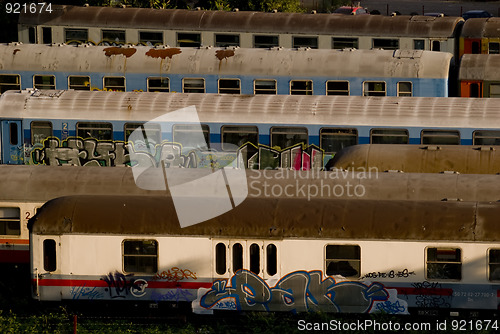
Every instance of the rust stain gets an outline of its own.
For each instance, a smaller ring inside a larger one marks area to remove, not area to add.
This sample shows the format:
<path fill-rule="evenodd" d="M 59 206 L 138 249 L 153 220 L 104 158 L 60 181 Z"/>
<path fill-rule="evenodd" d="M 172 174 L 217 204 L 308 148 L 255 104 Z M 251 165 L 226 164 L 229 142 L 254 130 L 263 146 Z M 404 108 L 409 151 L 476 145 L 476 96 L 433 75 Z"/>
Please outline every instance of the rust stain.
<path fill-rule="evenodd" d="M 228 58 L 234 56 L 235 53 L 234 50 L 217 50 L 216 53 L 216 57 L 221 61 L 226 58 Z"/>
<path fill-rule="evenodd" d="M 114 47 L 104 48 L 105 54 L 108 58 L 109 57 L 113 55 L 123 55 L 128 58 L 129 57 L 130 57 L 138 51 L 134 48 L 128 48 Z"/>
<path fill-rule="evenodd" d="M 150 50 L 146 52 L 146 55 L 153 58 L 157 58 L 166 59 L 167 57 L 171 59 L 174 55 L 182 53 L 181 49 L 177 48 L 169 48 L 165 49 L 150 49 Z"/>
<path fill-rule="evenodd" d="M 14 56 L 17 52 L 22 51 L 19 49 L 15 49 L 13 52 Z"/>

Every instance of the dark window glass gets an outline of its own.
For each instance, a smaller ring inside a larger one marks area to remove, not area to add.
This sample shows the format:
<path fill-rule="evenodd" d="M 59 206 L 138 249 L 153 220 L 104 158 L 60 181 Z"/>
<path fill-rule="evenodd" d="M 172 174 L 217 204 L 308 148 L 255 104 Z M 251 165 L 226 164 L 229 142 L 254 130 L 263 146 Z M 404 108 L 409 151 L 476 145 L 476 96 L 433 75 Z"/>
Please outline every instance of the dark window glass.
<path fill-rule="evenodd" d="M 222 275 L 226 273 L 226 248 L 225 244 L 219 242 L 216 246 L 216 273 L 220 275 Z"/>
<path fill-rule="evenodd" d="M 356 145 L 358 141 L 358 134 L 357 129 L 328 128 L 324 128 L 320 130 L 320 146 L 325 152 L 330 154 L 338 152 L 344 148 L 349 146 Z"/>
<path fill-rule="evenodd" d="M 409 144 L 409 135 L 408 130 L 404 129 L 371 129 L 371 144 Z"/>
<path fill-rule="evenodd" d="M 332 49 L 337 49 L 354 48 L 358 49 L 359 45 L 358 38 L 347 38 L 333 37 L 332 40 Z"/>
<path fill-rule="evenodd" d="M 19 90 L 21 89 L 20 80 L 20 76 L 18 75 L 0 75 L 0 94 L 3 93 L 8 90 Z"/>
<path fill-rule="evenodd" d="M 258 275 L 260 272 L 260 246 L 257 244 L 252 244 L 249 249 L 250 253 L 250 271 Z"/>
<path fill-rule="evenodd" d="M 218 47 L 222 47 L 239 46 L 240 44 L 240 37 L 239 35 L 221 34 L 215 34 L 215 46 Z"/>
<path fill-rule="evenodd" d="M 139 42 L 145 44 L 157 45 L 160 44 L 160 45 L 164 44 L 163 41 L 163 32 L 148 32 L 142 31 L 140 32 L 139 33 Z"/>
<path fill-rule="evenodd" d="M 500 249 L 492 249 L 490 250 L 489 251 L 489 280 L 492 281 L 496 281 L 500 280 Z"/>
<path fill-rule="evenodd" d="M 327 86 L 326 91 L 327 95 L 349 95 L 349 82 L 347 81 L 327 81 Z"/>
<path fill-rule="evenodd" d="M 113 140 L 113 134 L 112 125 L 109 123 L 88 123 L 78 122 L 76 128 L 77 132 L 77 136 L 83 138 L 83 139 L 88 138 L 93 138 L 99 140 Z"/>
<path fill-rule="evenodd" d="M 459 131 L 453 130 L 422 130 L 421 135 L 422 144 L 437 145 L 460 145 L 460 135 Z"/>
<path fill-rule="evenodd" d="M 243 269 L 243 248 L 241 244 L 237 243 L 235 244 L 234 244 L 232 248 L 233 252 L 232 253 L 233 257 L 232 261 L 233 265 L 232 271 L 235 272 L 241 269 Z"/>
<path fill-rule="evenodd" d="M 267 274 L 272 276 L 276 274 L 277 272 L 277 249 L 275 245 L 273 244 L 268 244 L 266 248 L 266 252 Z"/>
<path fill-rule="evenodd" d="M 21 235 L 20 226 L 21 222 L 20 213 L 20 209 L 13 207 L 5 207 L 0 209 L 0 235 Z"/>
<path fill-rule="evenodd" d="M 380 48 L 390 50 L 394 50 L 399 49 L 399 40 L 397 39 L 384 39 L 374 38 L 373 41 L 373 48 Z"/>
<path fill-rule="evenodd" d="M 44 266 L 44 270 L 47 271 L 52 272 L 50 271 L 55 271 L 57 267 L 56 256 L 56 244 L 55 240 L 51 239 L 47 239 L 43 241 Z"/>
<path fill-rule="evenodd" d="M 251 143 L 258 146 L 258 128 L 255 126 L 231 126 L 227 125 L 222 127 L 222 146 L 223 150 L 227 150 L 232 151 L 236 147 L 240 147 L 247 143 Z M 230 143 L 232 145 L 226 145 Z"/>
<path fill-rule="evenodd" d="M 317 49 L 318 47 L 318 38 L 316 37 L 302 37 L 294 36 L 293 38 L 292 36 L 293 42 L 291 43 L 293 43 L 292 47 L 295 48 L 308 47 L 312 49 Z"/>
<path fill-rule="evenodd" d="M 9 124 L 10 140 L 10 145 L 18 145 L 18 127 L 17 123 L 11 123 Z"/>
<path fill-rule="evenodd" d="M 279 46 L 279 37 L 276 35 L 254 35 L 254 48 L 266 48 L 275 47 Z"/>
<path fill-rule="evenodd" d="M 326 264 L 326 276 L 339 275 L 351 278 L 356 278 L 360 276 L 361 267 L 360 248 L 358 245 L 326 245 L 326 252 L 325 260 Z"/>
<path fill-rule="evenodd" d="M 38 121 L 33 121 L 31 124 L 31 142 L 33 145 L 38 143 L 42 143 L 46 138 L 52 136 L 53 132 L 52 131 L 52 123 L 50 122 Z"/>
<path fill-rule="evenodd" d="M 156 240 L 125 240 L 123 243 L 123 267 L 124 271 L 129 273 L 132 272 L 148 273 L 153 274 L 158 271 L 158 244 Z"/>
<path fill-rule="evenodd" d="M 201 35 L 198 33 L 178 33 L 177 36 L 177 46 L 184 47 L 199 47 L 201 44 Z"/>
<path fill-rule="evenodd" d="M 44 27 L 43 26 L 42 31 L 43 44 L 51 44 L 52 42 L 52 28 L 48 27 Z"/>
<path fill-rule="evenodd" d="M 461 280 L 461 275 L 462 264 L 461 261 L 461 250 L 457 248 L 427 248 L 427 270 L 426 268 L 427 275 L 427 279 L 444 279 Z"/>
<path fill-rule="evenodd" d="M 477 130 L 473 132 L 473 145 L 500 145 L 500 131 L 490 130 Z"/>
<path fill-rule="evenodd" d="M 273 127 L 271 130 L 271 147 L 278 146 L 282 149 L 293 146 L 300 143 L 307 145 L 308 141 L 308 136 L 306 128 L 278 127 Z"/>

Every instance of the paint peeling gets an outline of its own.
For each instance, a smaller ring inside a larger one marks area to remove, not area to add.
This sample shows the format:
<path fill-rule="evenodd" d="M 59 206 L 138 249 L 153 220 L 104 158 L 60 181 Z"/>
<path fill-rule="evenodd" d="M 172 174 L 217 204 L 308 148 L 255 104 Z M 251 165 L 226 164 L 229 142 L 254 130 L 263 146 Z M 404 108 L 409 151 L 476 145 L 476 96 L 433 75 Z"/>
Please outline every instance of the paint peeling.
<path fill-rule="evenodd" d="M 15 49 L 13 52 L 14 56 L 17 52 L 22 51 L 19 49 Z"/>
<path fill-rule="evenodd" d="M 221 61 L 224 59 L 231 57 L 235 55 L 235 51 L 233 50 L 217 50 L 216 53 L 216 57 Z"/>
<path fill-rule="evenodd" d="M 134 48 L 111 47 L 104 49 L 106 57 L 110 57 L 114 55 L 123 55 L 128 58 L 135 54 L 137 50 Z"/>
<path fill-rule="evenodd" d="M 166 59 L 167 57 L 171 59 L 174 55 L 182 53 L 181 49 L 177 48 L 168 48 L 164 49 L 150 49 L 150 50 L 146 52 L 146 55 L 153 58 L 157 58 Z"/>

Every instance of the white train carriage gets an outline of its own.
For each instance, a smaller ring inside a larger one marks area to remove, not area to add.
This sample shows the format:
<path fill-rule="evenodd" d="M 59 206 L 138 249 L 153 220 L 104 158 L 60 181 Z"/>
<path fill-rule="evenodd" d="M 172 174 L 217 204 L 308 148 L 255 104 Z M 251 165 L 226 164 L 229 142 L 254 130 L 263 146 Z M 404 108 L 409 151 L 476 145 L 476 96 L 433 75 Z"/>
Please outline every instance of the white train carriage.
<path fill-rule="evenodd" d="M 358 50 L 354 49 L 334 50 L 288 49 L 203 48 L 130 46 L 119 47 L 82 45 L 78 47 L 64 44 L 38 45 L 12 43 L 8 45 L 0 45 L 0 93 L 10 89 L 63 89 L 129 91 L 238 94 L 331 95 L 381 96 L 448 96 L 452 53 L 417 50 Z"/>
<path fill-rule="evenodd" d="M 162 195 L 169 196 L 169 186 L 164 190 L 154 190 L 166 185 L 162 169 L 149 169 L 134 179 L 132 168 L 103 168 L 32 166 L 18 166 L 0 165 L 0 264 L 29 264 L 29 233 L 27 227 L 28 221 L 45 202 L 58 197 L 73 195 Z M 276 197 L 299 198 L 306 200 L 313 198 L 352 198 L 373 200 L 377 199 L 426 200 L 494 201 L 500 200 L 500 175 L 488 175 L 381 173 L 375 170 L 368 170 L 364 172 L 328 172 L 316 171 L 266 170 L 262 171 L 246 170 L 246 184 L 249 198 L 264 197 Z M 169 172 L 169 176 L 176 180 L 176 184 L 183 184 L 208 175 L 205 169 L 176 169 Z"/>
<path fill-rule="evenodd" d="M 190 302 L 195 312 L 221 310 L 354 312 L 412 313 L 417 309 L 429 313 L 461 313 L 473 310 L 497 312 L 500 283 L 500 248 L 497 224 L 500 204 L 487 202 L 389 201 L 314 199 L 310 201 L 286 198 L 250 198 L 231 211 L 197 225 L 181 228 L 171 200 L 165 197 L 101 196 L 73 196 L 53 200 L 47 203 L 30 222 L 31 268 L 34 297 L 40 300 L 83 302 L 113 301 L 119 304 L 161 304 L 165 302 Z"/>
<path fill-rule="evenodd" d="M 51 5 L 51 11 L 43 10 L 39 7 L 36 12 L 22 12 L 19 19 L 18 32 L 20 42 L 49 44 L 54 43 L 92 43 L 118 44 L 123 43 L 180 46 L 238 46 L 246 48 L 266 48 L 280 46 L 286 48 L 307 47 L 325 49 L 353 48 L 364 49 L 378 48 L 443 51 L 455 54 L 458 41 L 458 35 L 464 20 L 459 17 L 401 16 L 364 15 L 354 16 L 325 14 L 285 13 L 270 13 L 247 11 L 223 11 L 168 9 L 159 10 L 143 8 L 128 8 L 61 6 Z"/>

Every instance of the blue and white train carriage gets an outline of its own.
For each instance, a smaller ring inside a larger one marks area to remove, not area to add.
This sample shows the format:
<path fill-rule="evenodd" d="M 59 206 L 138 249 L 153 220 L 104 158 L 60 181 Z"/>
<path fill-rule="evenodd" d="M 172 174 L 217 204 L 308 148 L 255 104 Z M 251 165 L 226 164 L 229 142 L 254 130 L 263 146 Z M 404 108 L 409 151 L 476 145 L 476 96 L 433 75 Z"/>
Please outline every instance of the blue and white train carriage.
<path fill-rule="evenodd" d="M 14 43 L 0 46 L 0 93 L 10 89 L 18 90 L 26 88 L 92 90 L 171 92 L 198 93 L 251 94 L 403 96 L 448 96 L 452 53 L 418 50 L 367 50 L 345 49 L 341 50 L 287 49 L 277 48 L 273 49 L 160 47 L 134 46 L 95 46 L 87 45 L 73 46 L 61 44 L 45 45 L 26 45 Z"/>
<path fill-rule="evenodd" d="M 113 166 L 136 164 L 130 156 L 129 135 L 138 128 L 147 135 L 147 143 L 143 142 L 141 163 L 157 164 L 164 154 L 172 154 L 174 165 L 211 166 L 237 147 L 244 159 L 237 162 L 249 168 L 291 168 L 296 169 L 321 168 L 337 152 L 344 147 L 357 144 L 426 144 L 497 145 L 500 141 L 500 105 L 493 99 L 368 97 L 324 96 L 248 95 L 114 92 L 64 91 L 40 91 L 27 90 L 5 93 L 0 97 L 1 163 L 6 164 L 90 165 Z M 168 122 L 154 122 L 157 118 L 185 108 L 196 111 L 197 122 L 181 118 Z M 202 133 L 203 143 L 193 141 L 194 133 Z M 140 142 L 132 147 L 139 148 Z"/>

